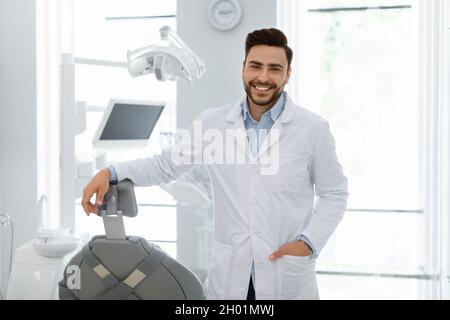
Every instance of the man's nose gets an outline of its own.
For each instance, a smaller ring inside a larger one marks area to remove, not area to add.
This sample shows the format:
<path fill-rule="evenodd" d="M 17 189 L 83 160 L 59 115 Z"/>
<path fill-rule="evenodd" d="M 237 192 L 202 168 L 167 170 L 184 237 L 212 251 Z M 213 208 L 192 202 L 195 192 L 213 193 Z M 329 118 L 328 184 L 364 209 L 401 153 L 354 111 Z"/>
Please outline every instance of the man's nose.
<path fill-rule="evenodd" d="M 268 82 L 269 82 L 269 78 L 267 69 L 262 69 L 258 76 L 258 80 L 263 83 Z"/>

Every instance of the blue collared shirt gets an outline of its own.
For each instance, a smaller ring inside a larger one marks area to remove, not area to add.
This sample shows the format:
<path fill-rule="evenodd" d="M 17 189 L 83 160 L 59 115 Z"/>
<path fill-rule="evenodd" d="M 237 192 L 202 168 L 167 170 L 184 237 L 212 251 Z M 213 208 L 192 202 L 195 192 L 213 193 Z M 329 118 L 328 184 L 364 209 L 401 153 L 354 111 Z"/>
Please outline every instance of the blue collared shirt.
<path fill-rule="evenodd" d="M 271 109 L 262 114 L 259 121 L 255 120 L 252 116 L 249 109 L 247 99 L 244 99 L 242 106 L 242 111 L 244 122 L 245 128 L 246 128 L 249 145 L 252 153 L 255 157 L 258 152 L 268 133 L 277 119 L 278 119 L 284 109 L 285 101 L 286 100 L 285 93 L 283 93 Z"/>

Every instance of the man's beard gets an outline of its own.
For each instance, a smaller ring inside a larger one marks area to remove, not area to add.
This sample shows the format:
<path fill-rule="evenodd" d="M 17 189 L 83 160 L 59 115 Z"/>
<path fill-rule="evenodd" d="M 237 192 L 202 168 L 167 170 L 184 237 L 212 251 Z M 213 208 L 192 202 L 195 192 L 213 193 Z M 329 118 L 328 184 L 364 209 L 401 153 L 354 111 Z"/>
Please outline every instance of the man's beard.
<path fill-rule="evenodd" d="M 259 99 L 252 94 L 251 88 L 256 85 L 268 85 L 262 83 L 250 81 L 249 86 L 244 80 L 244 89 L 247 94 L 248 99 L 249 99 L 255 104 L 259 106 L 265 106 L 270 105 L 275 103 L 283 92 L 284 88 L 284 85 L 277 88 L 276 87 L 275 85 L 270 85 L 272 90 L 273 89 L 275 88 L 274 92 L 270 97 L 262 99 Z"/>

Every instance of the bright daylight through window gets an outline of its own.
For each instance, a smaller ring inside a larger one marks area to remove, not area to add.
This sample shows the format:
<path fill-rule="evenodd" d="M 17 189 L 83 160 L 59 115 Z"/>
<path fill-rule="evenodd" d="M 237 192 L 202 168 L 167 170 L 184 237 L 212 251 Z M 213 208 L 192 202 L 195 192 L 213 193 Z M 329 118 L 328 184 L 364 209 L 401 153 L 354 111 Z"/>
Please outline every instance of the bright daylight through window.
<path fill-rule="evenodd" d="M 287 31 L 295 53 L 293 77 L 289 90 L 300 104 L 323 116 L 329 121 L 337 143 L 337 151 L 349 180 L 349 198 L 348 209 L 341 224 L 318 260 L 318 279 L 323 298 L 377 298 L 386 299 L 400 297 L 407 299 L 421 298 L 424 279 L 428 278 L 423 269 L 424 215 L 421 189 L 419 147 L 421 142 L 418 85 L 419 64 L 418 55 L 418 25 L 417 2 L 404 0 L 394 1 L 325 1 L 303 1 L 296 3 L 280 0 L 279 5 L 281 9 L 279 25 Z M 289 10 L 294 10 L 295 20 L 289 18 Z"/>

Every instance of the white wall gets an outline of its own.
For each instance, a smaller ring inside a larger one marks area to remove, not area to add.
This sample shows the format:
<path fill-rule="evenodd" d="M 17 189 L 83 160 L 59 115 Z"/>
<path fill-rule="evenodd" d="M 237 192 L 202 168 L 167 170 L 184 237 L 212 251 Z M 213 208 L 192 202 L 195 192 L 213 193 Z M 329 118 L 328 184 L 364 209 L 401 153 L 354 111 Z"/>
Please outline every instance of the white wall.
<path fill-rule="evenodd" d="M 0 212 L 4 212 L 2 211 L 3 207 L 2 204 L 2 199 L 3 179 L 2 175 L 3 159 L 1 151 L 1 148 L 0 150 Z M 0 116 L 1 114 L 1 106 L 0 108 Z M 1 269 L 1 264 L 0 266 L 0 271 Z M 0 124 L 1 126 L 1 121 Z"/>
<path fill-rule="evenodd" d="M 2 281 L 3 276 L 3 270 L 5 269 L 4 265 L 5 261 L 5 246 L 4 233 L 1 223 L 0 225 L 0 291 L 3 295 L 3 288 L 2 283 L 3 285 L 4 281 Z M 2 207 L 2 174 L 1 169 L 3 165 L 2 164 L 3 160 L 2 162 L 3 157 L 1 155 L 1 148 L 0 151 L 0 214 L 3 212 Z"/>
<path fill-rule="evenodd" d="M 233 30 L 226 32 L 217 31 L 208 24 L 207 17 L 207 10 L 210 0 L 196 0 L 194 5 L 189 1 L 177 0 L 177 31 L 189 46 L 206 62 L 207 71 L 203 77 L 191 86 L 183 81 L 178 82 L 178 99 L 177 119 L 179 127 L 188 127 L 192 120 L 205 108 L 219 106 L 237 99 L 244 93 L 241 78 L 242 63 L 244 58 L 244 45 L 246 35 L 256 29 L 272 27 L 276 27 L 276 0 L 240 0 L 243 7 L 243 17 L 241 23 Z"/>
<path fill-rule="evenodd" d="M 207 10 L 210 0 L 196 0 L 194 6 L 192 1 L 177 0 L 177 32 L 194 51 L 206 62 L 207 71 L 203 77 L 192 85 L 179 81 L 177 85 L 177 126 L 187 128 L 199 113 L 206 108 L 219 106 L 236 100 L 244 93 L 241 75 L 242 63 L 245 56 L 244 47 L 246 35 L 256 29 L 276 27 L 276 0 L 240 0 L 243 8 L 243 18 L 241 22 L 235 29 L 225 32 L 216 31 L 207 21 Z M 204 276 L 203 272 L 198 270 L 198 248 L 196 240 L 197 234 L 195 230 L 201 223 L 198 217 L 179 208 L 177 217 L 178 231 L 178 244 L 177 249 L 178 259 L 196 272 L 201 278 Z"/>
<path fill-rule="evenodd" d="M 15 229 L 14 245 L 17 247 L 33 237 L 36 230 L 36 92 L 36 68 L 35 1 L 27 0 L 0 0 L 0 159 L 0 176 L 2 180 L 2 187 L 0 195 L 2 210 L 10 214 L 14 223 Z"/>
<path fill-rule="evenodd" d="M 0 209 L 11 214 L 15 227 L 15 248 L 35 236 L 38 221 L 37 202 L 37 125 L 36 42 L 36 3 L 32 0 L 0 0 L 0 176 L 2 183 L 0 191 Z M 179 127 L 187 127 L 201 110 L 235 100 L 243 93 L 240 75 L 244 53 L 244 41 L 247 33 L 259 28 L 276 26 L 276 0 L 241 0 L 244 11 L 243 19 L 237 28 L 228 32 L 219 32 L 210 27 L 207 21 L 208 0 L 197 0 L 194 5 L 189 1 L 178 0 L 177 31 L 186 41 L 207 63 L 207 72 L 203 78 L 191 86 L 180 81 L 178 87 L 178 114 L 177 119 Z M 179 245 L 178 252 L 181 261 L 194 268 L 196 264 L 195 252 L 196 248 L 195 227 L 199 224 L 188 215 L 179 214 L 179 221 Z"/>
<path fill-rule="evenodd" d="M 442 30 L 442 37 L 443 47 L 442 54 L 444 59 L 442 69 L 444 73 L 442 80 L 443 93 L 442 102 L 443 106 L 442 107 L 446 112 L 443 113 L 445 123 L 444 128 L 445 139 L 443 139 L 445 143 L 443 165 L 445 174 L 443 192 L 444 203 L 442 206 L 443 215 L 442 222 L 442 240 L 443 244 L 441 250 L 442 259 L 441 266 L 443 273 L 441 280 L 442 287 L 441 292 L 441 299 L 450 300 L 450 213 L 450 133 L 450 5 L 449 1 L 441 0 L 442 6 L 442 15 L 443 22 L 441 26 Z"/>

